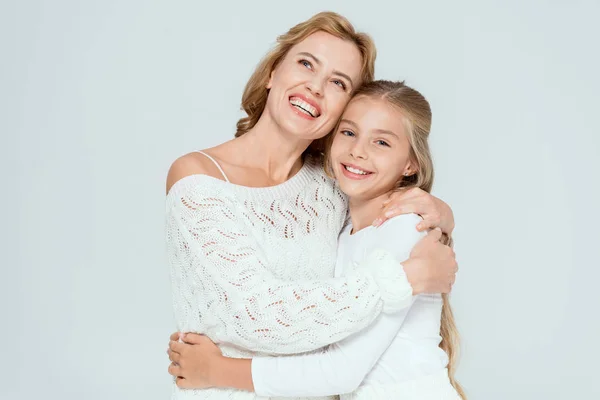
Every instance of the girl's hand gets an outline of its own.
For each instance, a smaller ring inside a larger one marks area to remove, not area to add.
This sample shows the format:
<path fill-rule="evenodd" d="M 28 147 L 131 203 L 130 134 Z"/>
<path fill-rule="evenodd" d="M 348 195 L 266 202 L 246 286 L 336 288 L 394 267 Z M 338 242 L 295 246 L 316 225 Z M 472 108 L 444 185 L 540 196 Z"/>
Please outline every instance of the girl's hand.
<path fill-rule="evenodd" d="M 413 213 L 418 214 L 424 219 L 417 226 L 417 231 L 422 231 L 439 227 L 443 233 L 450 235 L 454 227 L 454 218 L 453 213 L 449 206 L 441 200 L 419 188 L 409 188 L 411 189 L 398 191 L 391 194 L 388 200 L 384 202 L 382 211 L 378 217 L 373 223 L 374 226 L 379 226 L 385 221 L 398 215 Z"/>
<path fill-rule="evenodd" d="M 191 333 L 181 334 L 177 332 L 172 335 L 169 344 L 169 348 L 167 352 L 172 363 L 170 365 L 168 369 L 169 374 L 176 377 L 176 383 L 179 388 L 192 388 L 203 389 L 215 386 L 212 380 L 211 373 L 217 363 L 223 358 L 221 350 L 206 336 Z M 177 341 L 181 338 L 183 342 Z"/>

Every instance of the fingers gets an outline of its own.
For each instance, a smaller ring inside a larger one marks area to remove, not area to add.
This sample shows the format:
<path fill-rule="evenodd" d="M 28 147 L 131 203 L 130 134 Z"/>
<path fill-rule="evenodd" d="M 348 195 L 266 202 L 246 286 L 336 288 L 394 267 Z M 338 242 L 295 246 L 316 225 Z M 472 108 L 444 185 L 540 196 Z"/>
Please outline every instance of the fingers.
<path fill-rule="evenodd" d="M 170 335 L 170 340 L 173 341 L 178 341 L 180 334 L 179 332 L 176 332 Z"/>
<path fill-rule="evenodd" d="M 416 229 L 420 232 L 433 228 L 435 228 L 436 227 L 432 225 L 431 221 L 429 221 L 426 219 L 424 219 L 424 220 L 417 224 Z"/>
<path fill-rule="evenodd" d="M 174 351 L 168 350 L 169 359 L 174 363 L 180 365 L 181 358 L 181 354 L 173 352 Z"/>
<path fill-rule="evenodd" d="M 174 352 L 181 354 L 186 348 L 186 347 L 190 345 L 183 343 L 182 343 L 175 341 L 170 341 L 169 344 L 169 349 Z"/>
<path fill-rule="evenodd" d="M 418 214 L 422 215 L 423 219 L 417 226 L 417 230 L 422 231 L 439 227 L 441 220 L 440 214 L 436 212 L 428 213 L 423 213 L 422 211 Z"/>
<path fill-rule="evenodd" d="M 428 233 L 428 235 L 422 240 L 428 240 L 436 242 L 440 240 L 442 235 L 442 232 L 440 228 L 436 228 L 432 230 Z"/>
<path fill-rule="evenodd" d="M 186 389 L 193 388 L 189 380 L 179 376 L 177 377 L 176 378 L 176 385 L 180 388 Z"/>
<path fill-rule="evenodd" d="M 405 204 L 407 205 L 395 205 L 389 206 L 384 209 L 382 213 L 385 218 L 390 219 L 396 216 L 406 214 L 412 213 L 416 213 L 416 210 L 414 206 L 409 204 Z"/>
<path fill-rule="evenodd" d="M 206 337 L 206 336 L 193 333 L 187 333 L 183 335 L 182 339 L 185 343 L 192 344 L 201 344 L 205 342 L 207 340 L 211 340 Z"/>
<path fill-rule="evenodd" d="M 374 220 L 372 225 L 376 227 L 379 226 L 389 219 L 393 218 L 399 215 L 401 215 L 413 213 L 417 213 L 416 209 L 413 204 L 397 205 L 392 205 L 387 206 L 382 209 L 378 216 L 376 220 Z"/>
<path fill-rule="evenodd" d="M 176 376 L 181 376 L 182 372 L 181 367 L 178 365 L 174 363 L 171 363 L 168 368 L 168 373 L 173 376 L 178 377 Z"/>

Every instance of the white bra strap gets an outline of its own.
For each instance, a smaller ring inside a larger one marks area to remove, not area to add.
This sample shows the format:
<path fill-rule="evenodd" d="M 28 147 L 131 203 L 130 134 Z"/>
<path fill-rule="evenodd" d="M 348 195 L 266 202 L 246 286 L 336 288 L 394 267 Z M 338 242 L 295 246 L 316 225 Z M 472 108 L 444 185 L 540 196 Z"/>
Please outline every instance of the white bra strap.
<path fill-rule="evenodd" d="M 213 158 L 209 155 L 205 153 L 202 151 L 196 151 L 201 154 L 202 154 L 211 160 L 219 170 L 227 182 L 230 182 L 228 178 L 218 162 Z"/>

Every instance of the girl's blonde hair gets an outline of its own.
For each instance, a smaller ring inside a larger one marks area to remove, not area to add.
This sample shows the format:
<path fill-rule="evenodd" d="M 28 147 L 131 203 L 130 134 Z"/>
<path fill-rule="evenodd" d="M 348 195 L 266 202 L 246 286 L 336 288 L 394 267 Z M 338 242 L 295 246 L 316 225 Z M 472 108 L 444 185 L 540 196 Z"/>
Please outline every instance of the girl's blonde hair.
<path fill-rule="evenodd" d="M 414 174 L 403 178 L 397 185 L 397 190 L 405 190 L 413 187 L 417 187 L 427 192 L 431 191 L 434 178 L 434 170 L 428 140 L 431 126 L 432 116 L 430 105 L 421 93 L 407 86 L 403 82 L 395 82 L 383 80 L 364 83 L 354 94 L 353 100 L 361 96 L 383 100 L 396 107 L 402 112 L 410 147 L 410 157 L 416 170 Z M 461 397 L 466 400 L 465 392 L 454 377 L 458 359 L 459 337 L 449 299 L 447 294 L 442 294 L 443 302 L 440 333 L 442 340 L 439 346 L 447 353 L 449 360 L 448 369 L 450 381 Z M 325 167 L 328 174 L 332 175 L 330 152 L 334 134 L 330 134 L 326 139 L 325 156 Z M 452 239 L 445 234 L 441 240 L 445 245 L 453 246 Z M 339 124 L 333 132 L 334 133 L 339 129 Z"/>
<path fill-rule="evenodd" d="M 353 26 L 345 17 L 333 12 L 322 12 L 291 28 L 288 32 L 278 37 L 276 46 L 260 62 L 246 85 L 242 98 L 242 108 L 248 116 L 241 118 L 238 122 L 235 137 L 243 135 L 256 125 L 266 106 L 268 94 L 267 86 L 272 72 L 285 57 L 292 47 L 302 41 L 311 34 L 322 31 L 355 44 L 362 57 L 361 82 L 371 82 L 374 78 L 374 68 L 376 56 L 376 49 L 373 41 L 367 34 L 356 31 Z M 315 143 L 314 149 L 323 148 L 322 143 Z"/>

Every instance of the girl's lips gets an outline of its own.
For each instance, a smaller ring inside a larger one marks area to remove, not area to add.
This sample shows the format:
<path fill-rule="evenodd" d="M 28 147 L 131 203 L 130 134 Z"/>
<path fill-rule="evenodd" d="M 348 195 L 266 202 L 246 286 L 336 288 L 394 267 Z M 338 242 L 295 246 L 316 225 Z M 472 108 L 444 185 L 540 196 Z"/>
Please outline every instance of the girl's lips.
<path fill-rule="evenodd" d="M 346 164 L 340 163 L 340 167 L 343 175 L 349 178 L 349 179 L 358 180 L 362 180 L 366 179 L 371 176 L 373 172 L 367 171 L 351 164 Z M 346 169 L 346 166 L 366 172 L 368 173 L 366 174 L 357 174 L 350 171 Z"/>

